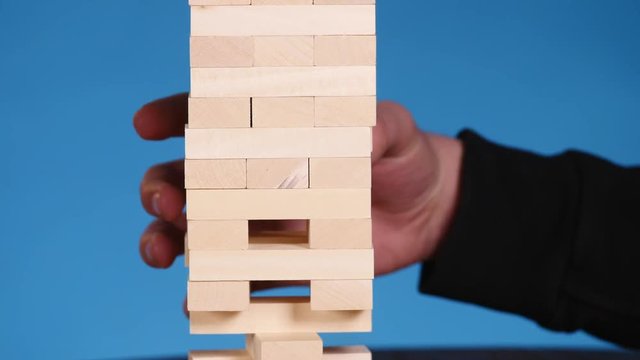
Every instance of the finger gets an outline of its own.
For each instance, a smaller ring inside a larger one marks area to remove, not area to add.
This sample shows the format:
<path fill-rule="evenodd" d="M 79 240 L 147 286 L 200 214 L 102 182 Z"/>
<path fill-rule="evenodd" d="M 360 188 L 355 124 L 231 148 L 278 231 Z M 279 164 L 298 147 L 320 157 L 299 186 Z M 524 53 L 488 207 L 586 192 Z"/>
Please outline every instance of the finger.
<path fill-rule="evenodd" d="M 134 116 L 133 123 L 137 132 L 143 139 L 152 140 L 163 140 L 172 137 L 184 136 L 184 129 L 187 122 L 188 114 L 188 94 L 179 94 L 154 101 L 143 106 Z"/>
<path fill-rule="evenodd" d="M 372 162 L 375 163 L 381 159 L 387 157 L 399 157 L 411 150 L 421 142 L 420 133 L 410 112 L 402 106 L 393 102 L 386 101 L 378 104 L 377 111 L 377 124 L 373 129 L 373 145 Z"/>
<path fill-rule="evenodd" d="M 157 220 L 150 224 L 141 237 L 139 249 L 141 256 L 146 263 L 151 266 L 157 268 L 167 268 L 171 266 L 175 260 L 177 256 L 184 252 L 184 240 L 185 232 L 175 225 L 167 222 Z"/>
<path fill-rule="evenodd" d="M 146 211 L 150 214 L 158 217 L 167 221 L 174 221 L 181 216 L 185 205 L 186 197 L 184 189 L 184 161 L 178 160 L 153 166 L 148 170 L 144 176 L 140 186 L 140 191 L 141 201 Z"/>

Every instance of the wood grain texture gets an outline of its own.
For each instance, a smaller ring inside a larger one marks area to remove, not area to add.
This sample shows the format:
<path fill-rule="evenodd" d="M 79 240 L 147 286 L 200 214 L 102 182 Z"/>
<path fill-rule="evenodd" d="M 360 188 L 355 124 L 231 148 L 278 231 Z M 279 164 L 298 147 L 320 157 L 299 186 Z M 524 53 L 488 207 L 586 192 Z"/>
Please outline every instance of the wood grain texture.
<path fill-rule="evenodd" d="M 309 5 L 313 4 L 313 0 L 252 0 L 252 5 Z"/>
<path fill-rule="evenodd" d="M 247 220 L 200 221 L 189 220 L 187 224 L 187 228 L 188 246 L 184 249 L 193 250 L 245 250 L 249 248 L 249 225 Z"/>
<path fill-rule="evenodd" d="M 313 280 L 310 285 L 311 297 L 311 308 L 315 311 L 340 310 L 368 310 L 373 308 L 373 282 L 369 280 Z"/>
<path fill-rule="evenodd" d="M 190 98 L 188 102 L 188 127 L 192 129 L 213 128 L 249 128 L 251 125 L 251 105 L 249 96 L 244 98 Z"/>
<path fill-rule="evenodd" d="M 253 64 L 258 67 L 271 66 L 314 66 L 314 38 L 311 36 L 268 36 L 266 37 L 254 37 L 255 49 Z"/>
<path fill-rule="evenodd" d="M 314 158 L 310 160 L 309 171 L 310 187 L 320 189 L 370 189 L 372 185 L 372 167 L 370 158 Z"/>
<path fill-rule="evenodd" d="M 313 219 L 309 221 L 309 244 L 311 248 L 318 249 L 368 249 L 372 248 L 372 223 L 371 219 Z"/>
<path fill-rule="evenodd" d="M 314 35 L 374 35 L 376 26 L 375 19 L 375 6 L 341 5 L 320 6 L 306 5 L 282 5 L 278 6 L 229 6 L 209 7 L 195 6 L 191 8 L 191 36 L 273 36 Z"/>
<path fill-rule="evenodd" d="M 194 6 L 207 6 L 228 5 L 249 5 L 251 4 L 251 0 L 189 0 L 189 5 Z"/>
<path fill-rule="evenodd" d="M 247 350 L 252 356 L 253 360 L 322 360 L 323 352 L 323 341 L 317 333 L 268 333 L 266 334 L 251 334 L 247 335 L 246 346 Z"/>
<path fill-rule="evenodd" d="M 366 310 L 360 311 L 311 311 L 309 298 L 258 298 L 251 301 L 248 310 L 236 313 L 206 312 L 190 312 L 191 334 L 235 334 L 258 333 L 302 333 L 317 332 L 321 333 L 332 332 L 371 332 L 371 311 Z"/>
<path fill-rule="evenodd" d="M 317 66 L 355 66 L 376 65 L 376 36 L 316 36 L 314 44 L 314 64 Z"/>
<path fill-rule="evenodd" d="M 240 129 L 185 129 L 186 159 L 236 159 L 259 158 L 273 159 L 282 158 L 304 158 L 371 157 L 372 143 L 371 128 L 262 128 Z"/>
<path fill-rule="evenodd" d="M 306 158 L 302 159 L 249 159 L 247 163 L 247 187 L 250 189 L 302 189 L 309 188 L 309 160 Z"/>
<path fill-rule="evenodd" d="M 235 281 L 231 282 L 188 282 L 187 305 L 188 311 L 211 311 L 232 312 L 243 311 L 248 309 L 250 301 L 250 285 L 249 281 Z"/>
<path fill-rule="evenodd" d="M 376 70 L 375 66 L 311 67 L 295 67 L 264 67 L 242 68 L 191 68 L 191 96 L 195 98 L 210 97 L 273 97 L 320 96 L 376 96 Z"/>
<path fill-rule="evenodd" d="M 248 67 L 253 66 L 254 60 L 254 39 L 251 37 L 237 37 L 214 36 L 210 37 L 191 37 L 190 41 L 191 67 Z"/>
<path fill-rule="evenodd" d="M 235 220 L 239 219 L 258 220 L 296 220 L 319 219 L 367 219 L 371 217 L 371 194 L 370 189 L 249 189 L 247 190 L 187 190 L 187 219 L 192 220 Z"/>
<path fill-rule="evenodd" d="M 252 123 L 254 128 L 283 128 L 292 127 L 296 128 L 309 127 L 314 127 L 315 119 L 314 97 L 280 97 L 278 98 L 256 98 L 252 99 Z"/>
<path fill-rule="evenodd" d="M 247 187 L 247 161 L 243 159 L 221 159 L 217 160 L 185 160 L 185 189 L 243 189 Z"/>
<path fill-rule="evenodd" d="M 297 248 L 291 245 L 272 245 L 267 248 L 263 245 L 258 249 L 240 250 L 226 250 L 214 251 L 194 250 L 190 252 L 189 281 L 240 281 L 244 280 L 257 281 L 308 280 L 373 279 L 373 250 L 322 250 L 310 249 L 301 245 Z"/>
<path fill-rule="evenodd" d="M 314 0 L 314 4 L 317 5 L 373 5 L 376 3 L 375 0 Z"/>
<path fill-rule="evenodd" d="M 377 105 L 375 96 L 367 97 L 317 97 L 315 100 L 315 126 L 319 127 L 368 126 L 372 127 L 376 125 L 377 115 Z"/>

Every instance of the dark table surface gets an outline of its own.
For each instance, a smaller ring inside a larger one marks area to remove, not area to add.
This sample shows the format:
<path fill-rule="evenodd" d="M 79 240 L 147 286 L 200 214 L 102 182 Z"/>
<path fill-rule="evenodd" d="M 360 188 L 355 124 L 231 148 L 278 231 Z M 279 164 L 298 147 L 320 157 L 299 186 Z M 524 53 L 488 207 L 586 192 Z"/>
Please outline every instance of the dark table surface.
<path fill-rule="evenodd" d="M 503 359 L 508 360 L 557 360 L 561 359 L 578 360 L 627 360 L 636 359 L 640 360 L 640 353 L 599 351 L 559 350 L 493 349 L 486 349 L 450 350 L 443 349 L 439 350 L 374 350 L 373 360 L 499 360 Z M 184 356 L 175 356 L 173 357 L 155 358 L 137 359 L 140 360 L 149 360 L 153 359 L 168 360 L 187 360 Z"/>

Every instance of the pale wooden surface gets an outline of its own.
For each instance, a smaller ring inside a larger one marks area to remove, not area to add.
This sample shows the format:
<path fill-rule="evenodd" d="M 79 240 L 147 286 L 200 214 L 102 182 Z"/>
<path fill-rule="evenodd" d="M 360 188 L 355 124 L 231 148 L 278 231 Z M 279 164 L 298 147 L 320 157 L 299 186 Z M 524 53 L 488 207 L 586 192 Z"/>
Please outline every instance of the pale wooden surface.
<path fill-rule="evenodd" d="M 303 159 L 249 159 L 247 163 L 247 189 L 304 189 L 309 188 L 309 160 L 305 158 Z"/>
<path fill-rule="evenodd" d="M 247 350 L 252 356 L 253 360 L 322 360 L 323 352 L 323 341 L 317 333 L 279 333 L 277 334 L 249 334 L 246 338 L 246 346 Z"/>
<path fill-rule="evenodd" d="M 365 157 L 361 158 L 311 158 L 309 166 L 310 188 L 317 189 L 370 189 L 372 186 L 371 177 L 372 166 L 370 157 Z"/>
<path fill-rule="evenodd" d="M 367 127 L 351 127 L 347 128 L 262 128 L 240 129 L 185 129 L 186 153 L 186 159 L 221 159 L 294 158 L 371 157 L 372 141 L 371 129 Z"/>
<path fill-rule="evenodd" d="M 318 249 L 368 249 L 372 248 L 372 223 L 371 219 L 313 219 L 309 221 L 309 244 L 311 248 Z"/>
<path fill-rule="evenodd" d="M 187 234 L 187 250 L 245 250 L 249 248 L 249 227 L 248 220 L 224 220 L 220 221 L 212 220 L 189 220 L 187 225 L 188 229 Z"/>
<path fill-rule="evenodd" d="M 248 190 L 187 190 L 187 219 L 192 220 L 234 220 L 238 219 L 259 220 L 295 220 L 318 219 L 366 219 L 371 217 L 371 191 L 367 189 L 250 189 Z"/>
<path fill-rule="evenodd" d="M 250 281 L 231 281 L 229 282 L 189 282 L 187 290 L 187 306 L 189 311 L 211 311 L 234 312 L 248 310 L 250 299 Z"/>
<path fill-rule="evenodd" d="M 272 250 L 261 249 L 239 250 L 221 250 L 217 251 L 199 250 L 191 250 L 189 256 L 189 281 L 239 281 L 243 280 L 258 281 L 318 280 L 361 279 L 373 279 L 373 250 L 367 249 L 326 250 L 322 249 L 309 249 L 303 245 L 299 245 L 297 249 L 292 245 L 271 245 Z"/>
<path fill-rule="evenodd" d="M 340 5 L 326 6 L 282 5 L 284 6 L 249 6 L 191 7 L 191 36 L 240 36 L 315 35 L 375 35 L 375 6 Z"/>
<path fill-rule="evenodd" d="M 373 284 L 372 280 L 312 280 L 310 286 L 311 308 L 316 311 L 337 310 L 368 310 L 373 309 Z"/>
<path fill-rule="evenodd" d="M 247 187 L 247 161 L 244 159 L 225 159 L 203 160 L 191 160 L 187 159 L 185 162 L 185 189 L 243 189 Z"/>
<path fill-rule="evenodd" d="M 322 356 L 322 360 L 371 360 L 372 358 L 371 352 L 366 348 L 362 346 L 351 346 L 347 347 L 333 347 L 325 348 Z M 194 351 L 189 356 L 189 360 L 253 360 L 246 350 L 227 351 L 223 350 L 221 351 Z"/>
<path fill-rule="evenodd" d="M 307 96 L 376 96 L 376 66 L 370 66 L 291 66 L 287 67 L 194 68 L 191 69 L 191 96 L 195 98 L 208 97 L 284 97 Z"/>
<path fill-rule="evenodd" d="M 371 311 L 366 310 L 360 311 L 325 311 L 319 312 L 311 310 L 309 298 L 258 298 L 252 300 L 247 311 L 235 313 L 207 312 L 190 312 L 191 334 L 236 334 L 259 333 L 280 333 L 284 332 L 297 333 L 317 332 L 321 333 L 334 332 L 369 332 L 371 328 Z"/>

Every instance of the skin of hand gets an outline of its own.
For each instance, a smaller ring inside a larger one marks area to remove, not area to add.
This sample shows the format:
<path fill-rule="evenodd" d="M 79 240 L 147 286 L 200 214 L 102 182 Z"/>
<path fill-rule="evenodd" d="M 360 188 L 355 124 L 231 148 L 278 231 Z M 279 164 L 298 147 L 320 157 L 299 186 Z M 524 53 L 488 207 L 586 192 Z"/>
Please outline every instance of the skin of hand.
<path fill-rule="evenodd" d="M 392 272 L 432 257 L 440 242 L 444 237 L 456 210 L 463 149 L 458 140 L 423 132 L 418 129 L 410 112 L 400 105 L 392 102 L 380 102 L 377 109 L 377 124 L 373 131 L 372 176 L 372 202 L 373 238 L 375 253 L 375 273 L 380 275 Z M 146 263 L 155 268 L 168 268 L 184 250 L 184 235 L 186 230 L 184 176 L 184 160 L 178 160 L 151 167 L 145 174 L 140 187 L 141 201 L 147 212 L 157 218 L 147 228 L 140 239 L 140 253 Z M 188 111 L 187 107 L 188 95 L 180 94 L 152 102 L 142 107 L 134 117 L 134 128 L 143 139 L 156 141 L 183 136 Z"/>

